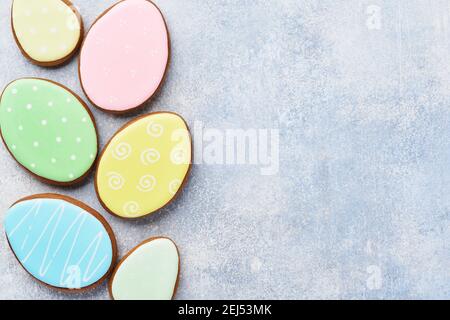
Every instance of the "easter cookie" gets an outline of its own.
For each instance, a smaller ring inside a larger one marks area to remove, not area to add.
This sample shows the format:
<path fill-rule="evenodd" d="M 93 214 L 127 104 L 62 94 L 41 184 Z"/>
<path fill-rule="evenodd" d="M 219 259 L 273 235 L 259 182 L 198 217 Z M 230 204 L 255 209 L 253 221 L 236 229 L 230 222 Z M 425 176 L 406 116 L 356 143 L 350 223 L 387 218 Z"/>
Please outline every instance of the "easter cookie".
<path fill-rule="evenodd" d="M 178 250 L 174 242 L 170 239 L 162 237 L 148 239 L 130 251 L 119 263 L 115 269 L 109 283 L 109 289 L 111 297 L 115 300 L 171 300 L 175 294 L 177 288 L 180 265 L 180 260 Z"/>
<path fill-rule="evenodd" d="M 177 114 L 166 112 L 159 112 L 142 116 L 127 124 L 116 133 L 103 150 L 99 159 L 95 180 L 97 194 L 100 201 L 106 210 L 115 215 L 124 218 L 136 218 L 148 215 L 165 206 L 174 198 L 181 188 L 188 174 L 191 163 L 192 147 L 190 133 L 184 120 Z"/>
<path fill-rule="evenodd" d="M 164 19 L 158 7 L 150 1 L 144 0 L 124 0 L 111 7 L 100 16 L 92 26 L 83 42 L 79 62 L 79 73 L 81 85 L 88 98 L 95 106 L 108 112 L 119 113 L 127 112 L 140 106 L 152 97 L 163 81 L 169 57 L 169 37 Z"/>
<path fill-rule="evenodd" d="M 45 182 L 58 185 L 71 185 L 82 180 L 93 166 L 97 155 L 97 133 L 94 119 L 85 103 L 76 95 L 67 88 L 59 84 L 43 79 L 28 78 L 14 81 L 5 88 L 0 99 L 0 133 L 4 143 L 15 160 L 28 171 Z"/>
<path fill-rule="evenodd" d="M 13 0 L 11 19 L 12 28 L 15 40 L 21 51 L 25 57 L 35 64 L 43 66 L 54 66 L 62 64 L 72 57 L 81 44 L 83 33 L 83 24 L 78 12 L 69 0 Z"/>
<path fill-rule="evenodd" d="M 8 242 L 17 259 L 26 271 L 41 283 L 56 289 L 68 291 L 74 291 L 90 289 L 101 283 L 110 273 L 116 260 L 117 253 L 116 242 L 113 232 L 107 222 L 98 212 L 79 201 L 65 196 L 54 194 L 41 194 L 32 196 L 19 200 L 7 211 L 4 224 Z"/>

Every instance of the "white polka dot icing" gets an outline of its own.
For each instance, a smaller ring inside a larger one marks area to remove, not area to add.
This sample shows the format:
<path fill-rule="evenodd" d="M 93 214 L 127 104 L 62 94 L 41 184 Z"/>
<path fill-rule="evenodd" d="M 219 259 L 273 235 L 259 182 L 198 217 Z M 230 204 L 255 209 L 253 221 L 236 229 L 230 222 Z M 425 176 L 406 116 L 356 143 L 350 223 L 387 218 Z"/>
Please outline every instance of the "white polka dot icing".
<path fill-rule="evenodd" d="M 16 41 L 24 55 L 33 62 L 40 65 L 49 66 L 60 64 L 67 60 L 77 48 L 81 41 L 83 28 L 81 19 L 77 11 L 69 1 L 63 0 L 14 0 L 12 7 L 12 25 L 14 34 Z"/>
<path fill-rule="evenodd" d="M 81 100 L 73 95 L 67 88 L 43 79 L 20 79 L 11 83 L 5 88 L 0 101 L 0 132 L 6 146 L 16 161 L 34 174 L 48 182 L 53 182 L 59 184 L 70 184 L 85 176 L 94 163 L 97 152 L 97 135 L 95 125 L 87 108 Z M 49 108 L 49 101 L 53 103 Z"/>

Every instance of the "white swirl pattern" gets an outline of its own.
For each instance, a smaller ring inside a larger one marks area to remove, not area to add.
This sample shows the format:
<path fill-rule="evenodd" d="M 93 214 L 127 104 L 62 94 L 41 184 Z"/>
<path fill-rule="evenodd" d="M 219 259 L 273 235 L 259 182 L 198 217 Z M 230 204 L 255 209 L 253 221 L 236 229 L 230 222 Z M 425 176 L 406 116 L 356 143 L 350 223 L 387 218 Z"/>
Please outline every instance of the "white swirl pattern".
<path fill-rule="evenodd" d="M 128 201 L 130 202 L 126 202 L 123 206 L 123 211 L 126 212 L 124 213 L 130 217 L 137 216 L 138 216 L 140 212 L 140 207 L 138 203 L 134 201 Z"/>
<path fill-rule="evenodd" d="M 120 142 L 122 143 L 117 144 L 117 146 L 113 149 L 112 154 L 113 157 L 118 160 L 123 160 L 127 159 L 130 155 L 132 151 L 132 148 L 130 144 L 124 142 Z"/>
<path fill-rule="evenodd" d="M 108 180 L 108 186 L 113 190 L 118 190 L 122 189 L 125 183 L 125 180 L 119 173 L 115 172 L 109 172 L 108 174 L 107 172 Z"/>
<path fill-rule="evenodd" d="M 169 184 L 169 189 L 168 189 L 170 194 L 175 195 L 180 187 L 182 182 L 181 181 L 180 179 L 173 179 Z"/>
<path fill-rule="evenodd" d="M 142 164 L 147 165 L 145 166 L 149 165 L 154 164 L 158 162 L 160 158 L 160 154 L 156 149 L 152 148 L 142 151 L 140 156 Z"/>
<path fill-rule="evenodd" d="M 181 148 L 175 148 L 171 151 L 170 158 L 172 163 L 176 165 L 187 164 L 189 163 L 188 156 L 188 154 L 185 149 Z"/>
<path fill-rule="evenodd" d="M 139 183 L 136 188 L 140 191 L 143 192 L 148 192 L 152 191 L 156 187 L 157 181 L 155 177 L 151 175 L 145 175 L 140 178 Z"/>
<path fill-rule="evenodd" d="M 153 137 L 161 137 L 164 132 L 164 128 L 161 124 L 150 121 L 148 125 L 146 130 L 148 135 L 152 136 Z"/>

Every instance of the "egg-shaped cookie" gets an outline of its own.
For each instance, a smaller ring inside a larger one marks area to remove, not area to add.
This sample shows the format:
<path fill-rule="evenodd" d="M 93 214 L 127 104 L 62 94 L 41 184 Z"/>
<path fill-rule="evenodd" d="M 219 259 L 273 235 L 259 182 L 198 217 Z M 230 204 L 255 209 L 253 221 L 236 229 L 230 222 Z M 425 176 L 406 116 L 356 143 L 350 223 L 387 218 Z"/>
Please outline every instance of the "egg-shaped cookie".
<path fill-rule="evenodd" d="M 14 37 L 23 55 L 33 63 L 42 66 L 54 66 L 62 64 L 72 57 L 81 44 L 83 35 L 83 24 L 79 13 L 69 0 L 13 0 L 11 19 L 11 23 Z"/>
<path fill-rule="evenodd" d="M 89 100 L 99 108 L 112 113 L 123 113 L 139 107 L 152 97 L 159 87 L 164 77 L 169 57 L 169 39 L 165 21 L 158 7 L 150 1 L 144 0 L 125 0 L 119 2 L 99 16 L 90 29 L 82 45 L 79 62 L 79 73 L 81 85 Z"/>
<path fill-rule="evenodd" d="M 171 300 L 175 294 L 177 288 L 180 265 L 180 260 L 177 247 L 171 239 L 162 237 L 148 239 L 133 249 L 122 259 L 114 270 L 109 282 L 109 289 L 111 297 L 115 300 Z"/>
<path fill-rule="evenodd" d="M 191 137 L 186 123 L 179 115 L 168 112 L 159 112 L 142 116 L 128 123 L 117 132 L 105 147 L 100 155 L 95 179 L 96 190 L 99 200 L 106 210 L 115 215 L 124 218 L 136 218 L 151 214 L 169 203 L 174 198 L 181 188 L 188 174 L 191 165 L 192 149 Z"/>
<path fill-rule="evenodd" d="M 0 133 L 4 143 L 10 153 L 17 162 L 28 171 L 45 182 L 58 185 L 71 185 L 82 180 L 93 166 L 97 155 L 98 147 L 96 125 L 93 117 L 85 103 L 75 94 L 64 86 L 48 80 L 31 78 L 15 80 L 5 88 L 0 99 Z"/>
<path fill-rule="evenodd" d="M 69 197 L 55 194 L 42 194 L 32 196 L 19 200 L 7 211 L 4 223 L 5 230 L 8 242 L 15 256 L 26 271 L 37 280 L 46 285 L 53 288 L 66 291 L 76 291 L 90 289 L 101 283 L 113 269 L 117 254 L 116 241 L 112 230 L 104 218 L 97 212 L 83 203 Z"/>

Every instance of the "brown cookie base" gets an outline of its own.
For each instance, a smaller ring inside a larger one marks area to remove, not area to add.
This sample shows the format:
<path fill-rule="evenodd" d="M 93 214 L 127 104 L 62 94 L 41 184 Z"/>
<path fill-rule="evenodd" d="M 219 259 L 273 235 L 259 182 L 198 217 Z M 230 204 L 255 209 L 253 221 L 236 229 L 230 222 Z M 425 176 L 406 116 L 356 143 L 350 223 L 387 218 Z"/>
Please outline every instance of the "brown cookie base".
<path fill-rule="evenodd" d="M 150 242 L 154 240 L 161 239 L 167 239 L 171 241 L 175 246 L 177 251 L 178 257 L 178 272 L 177 277 L 172 296 L 172 300 L 174 298 L 178 289 L 179 284 L 179 280 L 180 270 L 181 262 L 180 264 L 181 258 L 180 253 L 178 247 L 175 242 L 171 239 L 167 237 L 161 236 L 157 236 L 159 237 L 152 237 L 142 242 L 138 245 L 132 249 L 123 257 L 121 259 L 114 269 L 108 282 L 108 287 L 110 298 L 115 301 L 112 291 L 112 284 L 114 280 L 114 277 L 123 262 L 134 252 L 141 246 Z"/>
<path fill-rule="evenodd" d="M 23 269 L 34 279 L 38 282 L 49 288 L 54 289 L 61 292 L 68 293 L 80 293 L 88 291 L 93 289 L 100 285 L 111 273 L 117 260 L 118 252 L 116 239 L 114 233 L 112 229 L 108 223 L 101 214 L 84 203 L 76 199 L 66 196 L 58 194 L 50 193 L 43 194 L 38 194 L 26 197 L 19 200 L 14 203 L 11 207 L 18 203 L 29 200 L 36 199 L 54 199 L 63 200 L 72 204 L 84 210 L 93 216 L 99 221 L 100 221 L 105 228 L 112 244 L 112 251 L 113 249 L 111 265 L 108 270 L 103 277 L 96 282 L 89 286 L 78 289 L 71 289 L 53 286 L 46 283 L 36 278 L 25 268 L 17 257 L 9 242 L 9 240 L 6 235 L 7 242 L 9 246 L 15 257 Z"/>
<path fill-rule="evenodd" d="M 167 76 L 167 72 L 169 65 L 171 61 L 171 47 L 170 36 L 167 24 L 165 20 L 164 16 L 158 6 L 151 0 L 146 0 L 154 5 L 161 15 L 164 23 L 167 34 L 168 58 L 165 69 L 163 77 L 154 93 L 151 95 L 143 102 L 139 105 L 122 111 L 117 111 L 105 109 L 99 106 L 92 101 L 86 91 L 83 85 L 81 75 L 81 54 L 79 55 L 78 60 L 78 73 L 80 85 L 88 101 L 95 107 L 104 112 L 116 115 L 123 115 L 131 113 L 136 111 L 140 109 L 147 103 L 155 96 L 159 93 L 164 82 Z M 89 29 L 83 42 L 81 46 L 80 53 L 82 52 L 85 40 L 88 38 L 90 31 L 95 24 L 105 15 L 112 9 L 117 5 L 127 0 L 121 0 L 106 10 L 97 17 Z"/>
<path fill-rule="evenodd" d="M 61 66 L 68 62 L 77 52 L 80 48 L 83 40 L 84 32 L 84 24 L 81 16 L 77 9 L 73 5 L 71 1 L 67 0 L 59 0 L 66 4 L 74 13 L 79 21 L 80 27 L 80 36 L 78 41 L 76 45 L 72 51 L 66 56 L 54 61 L 44 61 L 46 62 L 36 60 L 29 56 L 27 52 L 23 48 L 19 41 L 14 28 L 13 17 L 13 10 L 14 0 L 11 6 L 11 27 L 14 39 L 22 54 L 25 58 L 29 60 L 32 64 L 43 67 L 54 67 Z"/>
<path fill-rule="evenodd" d="M 51 80 L 42 78 L 32 77 L 26 78 L 20 78 L 13 81 L 9 83 L 5 86 L 5 90 L 12 82 L 19 80 L 24 80 L 29 79 L 46 81 L 56 85 L 66 90 L 74 96 L 80 103 L 85 109 L 89 115 L 94 125 L 94 128 L 96 132 L 97 142 L 97 152 L 96 157 L 93 162 L 90 168 L 80 177 L 72 181 L 67 182 L 63 182 L 51 180 L 40 176 L 34 173 L 27 168 L 18 161 L 14 156 L 12 152 L 8 147 L 3 137 L 2 131 L 0 126 L 0 137 L 7 150 L 11 156 L 19 165 L 21 167 L 30 174 L 42 182 L 52 185 L 65 187 L 70 186 L 75 186 L 81 183 L 89 174 L 93 169 L 98 158 L 99 142 L 98 130 L 94 116 L 89 108 L 85 102 L 74 92 L 70 89 L 61 84 Z M 0 103 L 4 92 L 4 90 L 0 96 Z"/>
<path fill-rule="evenodd" d="M 96 194 L 99 201 L 103 208 L 109 213 L 119 218 L 127 220 L 134 220 L 144 218 L 155 213 L 165 207 L 171 203 L 177 198 L 187 182 L 190 173 L 192 168 L 193 158 L 194 153 L 193 150 L 193 145 L 192 136 L 188 125 L 182 116 L 174 112 L 162 111 L 159 112 L 155 112 L 142 115 L 134 119 L 123 126 L 118 130 L 116 132 L 105 145 L 100 154 L 96 166 L 96 171 L 94 179 L 94 185 Z M 105 151 L 108 147 L 113 139 L 121 132 L 129 126 L 142 119 L 155 114 L 172 114 L 177 116 L 181 118 L 185 124 L 186 128 L 189 133 L 190 142 L 191 146 L 191 157 L 189 166 L 185 176 L 179 188 L 173 197 L 165 204 L 159 208 L 153 211 L 143 215 L 139 217 L 124 217 L 119 215 L 111 210 L 103 201 L 100 196 L 98 188 L 98 170 L 101 159 L 103 156 Z"/>

